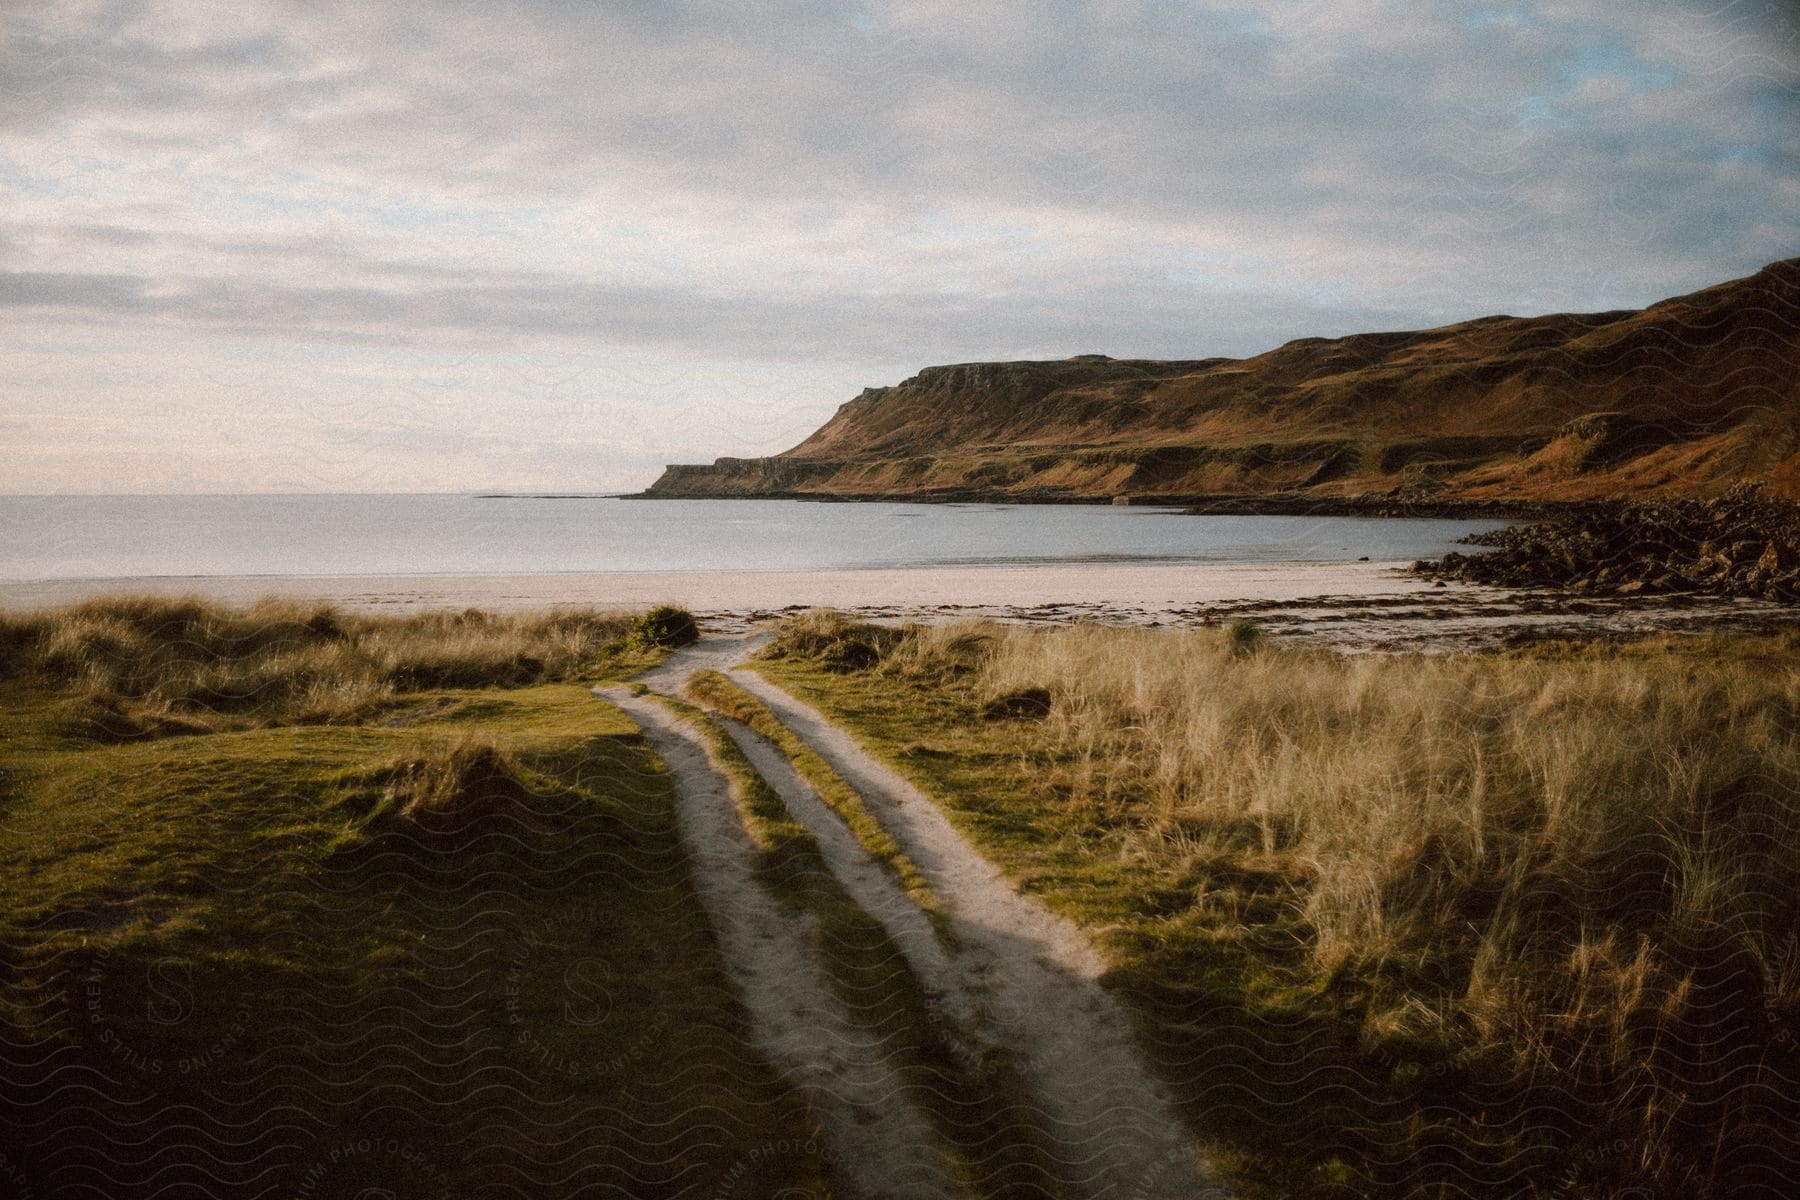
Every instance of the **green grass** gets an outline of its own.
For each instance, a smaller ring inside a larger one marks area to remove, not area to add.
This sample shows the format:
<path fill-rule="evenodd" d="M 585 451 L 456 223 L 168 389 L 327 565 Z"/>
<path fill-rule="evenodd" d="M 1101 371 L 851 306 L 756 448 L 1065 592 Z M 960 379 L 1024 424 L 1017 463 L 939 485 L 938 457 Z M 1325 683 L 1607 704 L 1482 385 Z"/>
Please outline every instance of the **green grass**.
<path fill-rule="evenodd" d="M 765 890 L 816 932 L 816 950 L 831 988 L 847 1013 L 879 1042 L 908 1099 L 917 1104 L 935 1130 L 964 1195 L 1055 1197 L 1061 1193 L 1051 1170 L 1049 1148 L 1014 1065 L 1002 1056 L 978 1054 L 956 1038 L 880 923 L 859 906 L 833 877 L 814 836 L 798 822 L 717 720 L 684 701 L 658 696 L 661 702 L 705 736 L 712 760 L 730 781 L 735 803 L 755 851 L 754 876 Z M 716 682 L 693 689 L 710 697 L 720 693 Z"/>
<path fill-rule="evenodd" d="M 355 1195 L 372 1186 L 407 1195 L 527 1194 L 827 1195 L 828 1176 L 804 1102 L 747 1042 L 747 1019 L 720 963 L 678 840 L 666 773 L 627 717 L 573 683 L 388 692 L 373 721 L 254 726 L 118 741 L 79 737 L 61 709 L 80 685 L 27 660 L 22 674 L 0 682 L 0 1119 L 9 1167 L 45 1194 L 112 1194 Z"/>
<path fill-rule="evenodd" d="M 973 840 L 1026 888 L 1090 928 L 1114 965 L 1107 979 L 1134 1011 L 1144 1045 L 1246 1191 L 1295 1196 L 1555 1195 L 1779 1195 L 1800 1162 L 1782 1114 L 1796 1104 L 1794 1042 L 1780 1033 L 1800 1027 L 1800 821 L 1800 647 L 1793 639 L 1660 641 L 1622 649 L 1560 647 L 1521 655 L 1351 659 L 1265 644 L 1241 634 L 953 626 L 878 632 L 844 627 L 857 666 L 832 641 L 833 618 L 812 616 L 757 669 L 821 707 L 934 797 Z M 1044 721 L 982 720 L 988 701 L 1029 688 L 1046 688 L 1053 703 Z"/>

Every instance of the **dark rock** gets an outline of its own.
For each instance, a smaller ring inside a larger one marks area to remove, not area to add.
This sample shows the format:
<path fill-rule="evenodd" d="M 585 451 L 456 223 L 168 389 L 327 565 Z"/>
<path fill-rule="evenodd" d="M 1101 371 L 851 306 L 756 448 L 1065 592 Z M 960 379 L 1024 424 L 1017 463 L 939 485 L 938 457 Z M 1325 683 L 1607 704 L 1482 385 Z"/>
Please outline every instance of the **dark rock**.
<path fill-rule="evenodd" d="M 1741 484 L 1708 501 L 1613 502 L 1576 505 L 1558 520 L 1512 527 L 1479 539 L 1494 550 L 1470 556 L 1457 553 L 1414 566 L 1420 576 L 1503 586 L 1554 586 L 1627 595 L 1678 592 L 1800 600 L 1800 506 L 1772 497 L 1756 484 Z"/>

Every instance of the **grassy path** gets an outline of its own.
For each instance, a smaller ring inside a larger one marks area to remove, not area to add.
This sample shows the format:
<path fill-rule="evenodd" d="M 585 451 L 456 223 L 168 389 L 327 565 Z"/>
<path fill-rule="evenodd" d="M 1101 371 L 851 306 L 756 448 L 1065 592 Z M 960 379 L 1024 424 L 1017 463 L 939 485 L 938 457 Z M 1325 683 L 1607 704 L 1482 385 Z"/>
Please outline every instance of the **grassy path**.
<path fill-rule="evenodd" d="M 953 1042 L 968 1076 L 997 1094 L 1013 1091 L 1031 1116 L 1017 1134 L 1038 1143 L 1037 1177 L 1024 1186 L 1017 1170 L 1005 1181 L 968 1178 L 969 1194 L 1192 1198 L 1222 1195 L 1163 1091 L 1141 1062 L 1123 1015 L 1098 984 L 1102 962 L 1076 926 L 1026 897 L 954 830 L 934 805 L 815 711 L 753 673 L 733 669 L 757 647 L 755 641 L 719 639 L 693 646 L 640 679 L 650 689 L 673 695 L 697 672 L 725 669 L 780 726 L 782 746 L 727 718 L 719 720 L 747 761 L 815 840 L 825 864 L 850 899 L 881 924 Z M 804 776 L 789 757 L 797 746 L 818 757 L 918 870 L 941 909 L 930 919 L 919 904 L 921 890 L 907 888 L 869 852 L 870 831 L 853 830 L 819 794 L 816 763 Z M 650 700 L 614 697 L 647 727 L 670 718 Z M 680 790 L 685 776 L 700 788 L 698 771 L 677 765 L 678 753 L 669 760 Z M 728 802 L 715 799 L 717 812 L 729 812 Z M 753 1012 L 762 1003 L 746 991 Z"/>

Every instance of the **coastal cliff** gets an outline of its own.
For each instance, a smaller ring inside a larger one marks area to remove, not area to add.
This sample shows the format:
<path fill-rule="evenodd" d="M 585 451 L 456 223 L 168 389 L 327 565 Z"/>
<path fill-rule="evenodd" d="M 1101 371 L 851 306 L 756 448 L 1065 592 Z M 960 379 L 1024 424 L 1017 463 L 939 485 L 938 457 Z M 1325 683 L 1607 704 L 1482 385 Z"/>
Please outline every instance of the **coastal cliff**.
<path fill-rule="evenodd" d="M 771 457 L 669 467 L 646 497 L 984 498 L 1034 500 L 1283 500 L 1304 503 L 1555 503 L 1615 496 L 1707 496 L 1745 479 L 1763 482 L 1777 495 L 1800 497 L 1800 259 L 1788 259 L 1746 277 L 1636 310 L 1530 317 L 1491 316 L 1429 330 L 1299 339 L 1251 359 L 1123 360 L 1088 354 L 1064 360 L 961 364 L 926 368 L 898 385 L 866 389 L 793 450 Z"/>

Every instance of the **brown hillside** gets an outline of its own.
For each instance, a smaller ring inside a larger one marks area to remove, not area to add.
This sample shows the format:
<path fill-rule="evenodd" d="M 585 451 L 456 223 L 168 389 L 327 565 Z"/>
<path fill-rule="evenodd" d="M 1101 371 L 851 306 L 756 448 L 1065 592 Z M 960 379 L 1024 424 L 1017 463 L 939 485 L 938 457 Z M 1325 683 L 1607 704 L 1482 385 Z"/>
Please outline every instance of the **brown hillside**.
<path fill-rule="evenodd" d="M 1800 498 L 1800 260 L 1790 258 L 1753 275 L 1638 310 L 1525 318 L 1491 316 L 1431 330 L 1299 339 L 1253 358 L 1150 362 L 1086 355 L 1062 361 L 967 364 L 927 368 L 897 386 L 866 389 L 796 448 L 771 458 L 671 467 L 647 494 L 660 496 L 1013 494 L 1023 498 L 1298 494 L 1323 500 L 1394 495 L 1477 500 L 1572 500 L 1614 495 L 1710 495 L 1741 479 L 1767 480 L 1783 494 Z"/>

